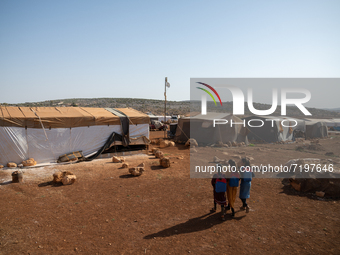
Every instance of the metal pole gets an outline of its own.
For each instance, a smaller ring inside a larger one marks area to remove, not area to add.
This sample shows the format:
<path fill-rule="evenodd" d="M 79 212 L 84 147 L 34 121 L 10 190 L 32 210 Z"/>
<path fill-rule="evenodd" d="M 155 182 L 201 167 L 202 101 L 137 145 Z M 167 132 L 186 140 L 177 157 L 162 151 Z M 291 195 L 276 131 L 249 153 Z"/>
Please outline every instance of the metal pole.
<path fill-rule="evenodd" d="M 164 126 L 166 126 L 166 89 L 167 81 L 167 77 L 165 77 L 165 90 L 164 94 L 165 98 L 165 103 L 164 118 Z M 166 138 L 166 129 L 164 129 L 164 138 Z"/>

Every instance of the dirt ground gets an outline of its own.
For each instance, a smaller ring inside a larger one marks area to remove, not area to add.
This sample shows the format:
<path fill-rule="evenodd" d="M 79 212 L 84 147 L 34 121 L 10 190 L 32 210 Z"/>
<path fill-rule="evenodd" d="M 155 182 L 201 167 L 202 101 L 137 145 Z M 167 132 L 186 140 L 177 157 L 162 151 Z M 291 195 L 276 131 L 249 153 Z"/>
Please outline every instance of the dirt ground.
<path fill-rule="evenodd" d="M 236 200 L 236 216 L 232 219 L 229 211 L 225 222 L 220 220 L 220 213 L 210 213 L 213 204 L 212 189 L 209 179 L 190 179 L 189 166 L 189 149 L 182 145 L 162 149 L 165 154 L 171 158 L 172 167 L 164 169 L 159 166 L 159 160 L 152 155 L 137 155 L 126 157 L 127 162 L 132 166 L 144 162 L 146 170 L 141 177 L 129 177 L 127 169 L 121 168 L 121 163 L 112 163 L 110 159 L 103 159 L 67 165 L 56 165 L 28 170 L 24 173 L 25 183 L 10 183 L 12 170 L 0 170 L 0 254 L 187 254 L 326 254 L 340 254 L 340 201 L 336 199 L 319 198 L 312 194 L 302 194 L 282 184 L 282 179 L 253 179 L 249 203 L 251 210 L 248 214 L 238 209 L 241 205 L 241 200 Z M 264 163 L 283 164 L 292 158 L 305 157 L 330 158 L 324 153 L 333 152 L 332 160 L 339 162 L 340 135 L 319 141 L 323 150 L 296 150 L 297 144 L 268 144 L 237 148 L 228 148 L 230 154 L 248 155 L 254 158 L 254 164 Z M 50 186 L 53 172 L 70 170 L 77 176 L 77 180 L 72 186 Z M 152 138 L 164 135 L 160 132 L 150 132 Z"/>

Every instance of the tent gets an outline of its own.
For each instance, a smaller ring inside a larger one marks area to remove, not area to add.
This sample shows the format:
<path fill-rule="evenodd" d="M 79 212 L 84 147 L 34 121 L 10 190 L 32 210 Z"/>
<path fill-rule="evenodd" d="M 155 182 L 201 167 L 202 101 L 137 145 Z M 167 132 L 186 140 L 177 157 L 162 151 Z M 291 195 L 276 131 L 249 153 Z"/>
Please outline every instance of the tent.
<path fill-rule="evenodd" d="M 39 164 L 44 163 L 54 163 L 61 155 L 72 152 L 81 150 L 85 157 L 91 156 L 100 150 L 108 141 L 109 136 L 113 138 L 108 147 L 113 146 L 124 146 L 128 149 L 136 145 L 144 145 L 148 142 L 149 132 L 149 116 L 130 108 L 123 108 L 119 109 L 107 108 L 57 107 L 10 107 L 0 106 L 0 164 L 5 165 L 9 162 L 19 163 L 29 158 L 34 158 Z"/>
<path fill-rule="evenodd" d="M 250 132 L 249 131 L 248 137 L 249 141 L 256 142 L 262 142 L 273 143 L 277 142 L 290 140 L 294 140 L 294 130 L 299 130 L 305 132 L 305 121 L 293 118 L 286 117 L 266 116 L 251 116 L 244 118 L 246 125 Z M 296 126 L 294 127 L 287 127 L 289 126 Z"/>
<path fill-rule="evenodd" d="M 305 135 L 306 133 L 306 139 L 311 138 L 323 138 L 328 136 L 328 130 L 327 126 L 325 122 L 317 121 L 306 121 L 306 130 Z"/>
<path fill-rule="evenodd" d="M 225 143 L 229 142 L 243 142 L 248 143 L 247 136 L 248 129 L 240 124 L 230 125 L 231 121 L 234 123 L 240 123 L 243 121 L 241 119 L 231 114 L 225 113 L 216 113 L 210 112 L 205 115 L 198 114 L 198 115 L 191 117 L 179 118 L 174 141 L 186 142 L 189 138 L 193 138 L 201 145 L 208 145 L 215 144 L 219 142 Z M 213 119 L 218 119 L 228 121 L 226 124 L 217 125 L 213 127 Z"/>

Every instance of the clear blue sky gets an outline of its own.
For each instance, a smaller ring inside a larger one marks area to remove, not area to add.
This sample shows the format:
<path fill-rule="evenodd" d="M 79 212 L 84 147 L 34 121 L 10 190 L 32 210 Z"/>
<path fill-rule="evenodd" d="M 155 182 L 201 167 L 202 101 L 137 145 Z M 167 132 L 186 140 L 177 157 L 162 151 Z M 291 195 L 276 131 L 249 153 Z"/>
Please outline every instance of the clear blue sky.
<path fill-rule="evenodd" d="M 161 1 L 105 1 L 67 0 L 50 1 L 0 0 L 0 102 L 15 103 L 29 102 L 68 98 L 123 97 L 164 99 L 164 77 L 168 76 L 171 87 L 168 91 L 168 100 L 187 100 L 190 96 L 190 77 L 340 77 L 340 1 L 315 1 L 311 0 L 301 1 Z M 340 107 L 340 103 L 320 98 L 315 107 Z"/>

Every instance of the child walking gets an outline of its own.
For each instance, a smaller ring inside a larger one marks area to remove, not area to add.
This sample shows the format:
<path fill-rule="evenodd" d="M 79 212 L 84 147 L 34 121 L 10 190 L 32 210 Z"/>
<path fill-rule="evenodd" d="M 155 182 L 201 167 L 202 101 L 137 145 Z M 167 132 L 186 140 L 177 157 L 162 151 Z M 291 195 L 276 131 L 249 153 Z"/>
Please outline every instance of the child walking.
<path fill-rule="evenodd" d="M 249 160 L 246 158 L 242 158 L 240 164 L 240 174 L 241 178 L 240 191 L 239 197 L 241 200 L 243 204 L 240 209 L 242 210 L 246 210 L 246 213 L 249 213 L 250 209 L 250 208 L 246 202 L 246 199 L 250 198 L 250 191 L 252 178 L 255 176 L 251 169 Z"/>
<path fill-rule="evenodd" d="M 239 185 L 239 175 L 235 160 L 229 160 L 228 162 L 230 167 L 230 171 L 228 171 L 227 185 L 227 189 L 228 205 L 226 209 L 227 210 L 231 209 L 232 214 L 230 215 L 234 218 L 235 214 L 234 206 L 237 194 L 237 189 Z"/>
<path fill-rule="evenodd" d="M 218 173 L 214 175 L 211 181 L 211 183 L 214 189 L 213 188 L 214 200 L 214 206 L 212 210 L 211 208 L 211 212 L 216 212 L 217 203 L 218 204 L 221 206 L 221 212 L 222 212 L 221 216 L 222 220 L 225 220 L 225 212 L 226 198 L 226 194 L 225 194 L 227 187 L 227 183 L 225 175 L 221 173 L 222 166 L 220 164 L 218 168 L 219 169 Z"/>

